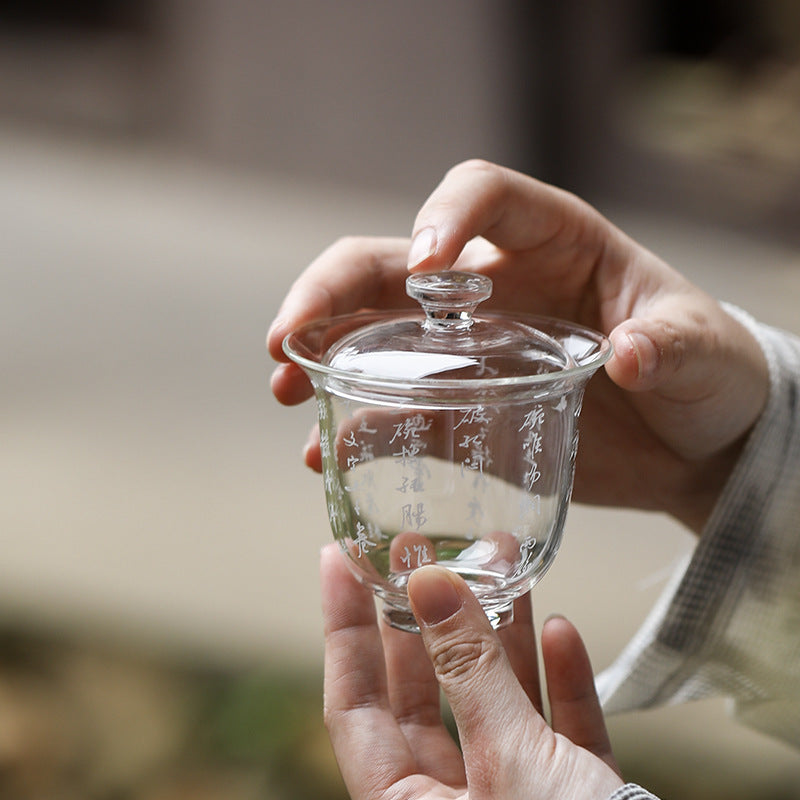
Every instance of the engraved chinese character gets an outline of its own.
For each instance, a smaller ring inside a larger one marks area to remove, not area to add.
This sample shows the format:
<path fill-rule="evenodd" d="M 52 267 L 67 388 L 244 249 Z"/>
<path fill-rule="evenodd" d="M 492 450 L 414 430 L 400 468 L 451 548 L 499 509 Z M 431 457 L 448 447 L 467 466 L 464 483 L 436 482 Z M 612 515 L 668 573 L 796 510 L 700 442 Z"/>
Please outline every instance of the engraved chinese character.
<path fill-rule="evenodd" d="M 541 473 L 538 469 L 537 463 L 535 461 L 531 463 L 531 468 L 525 473 L 524 480 L 525 486 L 528 491 L 532 489 L 534 484 L 538 481 L 541 476 Z"/>
<path fill-rule="evenodd" d="M 368 426 L 366 417 L 362 417 L 358 429 L 358 433 L 373 434 L 377 433 L 377 429 L 371 428 Z"/>
<path fill-rule="evenodd" d="M 406 528 L 413 528 L 418 531 L 424 526 L 427 521 L 424 511 L 424 504 L 420 502 L 415 505 L 411 504 L 403 505 L 401 510 L 402 516 L 401 523 L 401 527 Z"/>
<path fill-rule="evenodd" d="M 469 501 L 468 506 L 469 513 L 468 518 L 469 521 L 479 522 L 483 518 L 484 514 L 483 508 L 480 502 L 475 497 Z"/>
<path fill-rule="evenodd" d="M 482 435 L 472 435 L 472 436 L 465 434 L 463 439 L 458 445 L 459 447 L 464 448 L 468 448 L 473 445 L 478 445 L 482 444 Z"/>
<path fill-rule="evenodd" d="M 415 414 L 414 416 L 407 418 L 402 422 L 393 425 L 394 429 L 394 433 L 389 443 L 392 443 L 399 438 L 405 441 L 412 439 L 419 439 L 419 434 L 430 429 L 431 425 L 431 421 L 426 421 L 422 414 Z"/>
<path fill-rule="evenodd" d="M 338 530 L 338 528 L 344 521 L 344 515 L 343 511 L 339 505 L 332 501 L 327 504 L 328 515 L 332 526 L 334 530 Z"/>
<path fill-rule="evenodd" d="M 527 537 L 520 545 L 520 552 L 521 560 L 524 564 L 534 553 L 537 541 L 534 537 Z"/>
<path fill-rule="evenodd" d="M 462 412 L 461 418 L 454 427 L 454 431 L 463 425 L 478 424 L 489 424 L 492 418 L 487 414 L 485 409 L 482 405 Z"/>
<path fill-rule="evenodd" d="M 418 476 L 410 478 L 407 476 L 403 476 L 401 485 L 397 487 L 397 491 L 404 493 L 410 492 L 414 493 L 424 491 L 424 488 L 422 478 Z"/>
<path fill-rule="evenodd" d="M 416 459 L 416 458 L 422 450 L 421 444 L 412 441 L 410 444 L 402 446 L 399 452 L 394 452 L 392 456 L 399 458 L 404 466 L 410 461 Z"/>
<path fill-rule="evenodd" d="M 525 517 L 533 514 L 540 515 L 541 513 L 541 496 L 538 494 L 524 494 L 520 500 L 519 507 L 521 517 Z"/>
<path fill-rule="evenodd" d="M 414 544 L 413 549 L 417 558 L 417 565 L 418 567 L 431 562 L 431 559 L 428 553 L 427 545 L 423 544 Z"/>
<path fill-rule="evenodd" d="M 431 559 L 428 553 L 427 545 L 423 544 L 415 544 L 410 548 L 407 546 L 404 547 L 404 552 L 400 559 L 401 563 L 408 569 L 412 569 L 412 563 L 416 568 L 428 563 L 431 563 Z"/>
<path fill-rule="evenodd" d="M 540 405 L 538 405 L 526 414 L 522 426 L 518 429 L 521 431 L 527 428 L 531 430 L 539 429 L 544 419 L 544 408 Z"/>
<path fill-rule="evenodd" d="M 523 443 L 523 449 L 527 455 L 532 456 L 541 452 L 542 448 L 542 435 L 536 431 L 530 431 Z"/>
<path fill-rule="evenodd" d="M 482 437 L 474 437 L 471 446 L 469 456 L 464 459 L 461 466 L 483 475 L 485 467 L 488 467 L 492 462 L 489 447 L 484 444 Z"/>
<path fill-rule="evenodd" d="M 327 493 L 332 493 L 337 484 L 335 476 L 329 472 L 324 475 L 324 488 Z"/>
<path fill-rule="evenodd" d="M 331 453 L 330 442 L 329 434 L 327 430 L 322 430 L 320 433 L 320 445 L 321 455 L 325 458 L 329 457 Z"/>
<path fill-rule="evenodd" d="M 374 544 L 366 535 L 366 527 L 361 523 L 357 521 L 356 528 L 356 535 L 354 542 L 358 550 L 358 556 L 359 558 L 365 555 Z"/>

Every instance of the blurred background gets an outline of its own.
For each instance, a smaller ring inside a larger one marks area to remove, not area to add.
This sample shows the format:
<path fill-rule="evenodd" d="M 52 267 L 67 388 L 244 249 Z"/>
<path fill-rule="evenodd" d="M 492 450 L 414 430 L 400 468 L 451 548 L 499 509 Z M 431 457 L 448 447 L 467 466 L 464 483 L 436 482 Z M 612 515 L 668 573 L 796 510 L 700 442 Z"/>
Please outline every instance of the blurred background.
<path fill-rule="evenodd" d="M 264 334 L 290 282 L 321 249 L 343 233 L 407 234 L 417 208 L 449 166 L 474 155 L 507 164 L 581 193 L 625 229 L 710 291 L 777 325 L 800 333 L 798 227 L 800 204 L 800 7 L 792 0 L 541 0 L 269 1 L 223 0 L 0 0 L 0 791 L 13 800 L 338 799 L 345 797 L 322 725 L 318 550 L 330 538 L 320 480 L 302 467 L 300 451 L 314 416 L 311 406 L 283 409 L 271 397 Z M 665 517 L 575 506 L 570 513 L 562 554 L 535 592 L 538 617 L 564 612 L 584 631 L 597 669 L 609 663 L 642 621 L 670 572 L 693 544 L 686 532 Z M 666 798 L 800 798 L 800 754 L 731 722 L 722 699 L 616 717 L 609 724 L 625 774 Z"/>

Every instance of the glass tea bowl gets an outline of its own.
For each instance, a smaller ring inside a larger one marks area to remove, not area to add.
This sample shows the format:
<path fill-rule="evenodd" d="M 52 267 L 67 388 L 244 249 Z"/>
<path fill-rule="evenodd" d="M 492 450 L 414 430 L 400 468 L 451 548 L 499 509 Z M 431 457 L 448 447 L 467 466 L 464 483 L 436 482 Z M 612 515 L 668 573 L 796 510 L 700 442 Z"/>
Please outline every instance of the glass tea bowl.
<path fill-rule="evenodd" d="M 418 632 L 405 589 L 411 572 L 427 563 L 437 563 L 463 576 L 494 626 L 499 627 L 513 620 L 513 601 L 529 590 L 550 566 L 559 546 L 571 490 L 578 437 L 576 425 L 587 380 L 611 356 L 610 342 L 599 333 L 563 321 L 515 314 L 473 314 L 478 304 L 491 295 L 491 279 L 480 274 L 449 272 L 409 276 L 406 291 L 422 305 L 421 311 L 354 314 L 310 323 L 285 337 L 284 350 L 309 376 L 317 398 L 325 493 L 332 531 L 353 573 L 382 599 L 384 616 L 393 627 Z"/>

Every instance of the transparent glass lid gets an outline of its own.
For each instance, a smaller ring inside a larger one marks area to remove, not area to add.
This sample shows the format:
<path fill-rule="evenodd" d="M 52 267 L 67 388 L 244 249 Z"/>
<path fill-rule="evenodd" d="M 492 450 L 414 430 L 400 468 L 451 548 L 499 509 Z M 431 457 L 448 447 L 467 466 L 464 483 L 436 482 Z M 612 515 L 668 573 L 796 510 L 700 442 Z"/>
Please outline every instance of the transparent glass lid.
<path fill-rule="evenodd" d="M 492 315 L 480 316 L 474 314 L 476 307 L 492 294 L 492 279 L 480 274 L 446 271 L 441 273 L 412 275 L 406 280 L 407 293 L 421 304 L 425 316 L 402 314 L 384 318 L 346 334 L 328 349 L 323 358 L 323 364 L 337 371 L 396 380 L 418 381 L 427 379 L 467 381 L 517 378 L 565 371 L 577 365 L 571 354 L 557 339 L 519 318 Z"/>

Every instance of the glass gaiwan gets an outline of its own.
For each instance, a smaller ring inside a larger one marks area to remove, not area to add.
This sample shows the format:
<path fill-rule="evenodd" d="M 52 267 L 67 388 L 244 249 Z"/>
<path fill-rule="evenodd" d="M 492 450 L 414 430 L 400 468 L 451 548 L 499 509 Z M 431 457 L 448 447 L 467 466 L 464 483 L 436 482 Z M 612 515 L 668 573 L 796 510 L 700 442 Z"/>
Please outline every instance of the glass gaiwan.
<path fill-rule="evenodd" d="M 465 578 L 495 628 L 513 619 L 513 600 L 528 591 L 550 566 L 559 546 L 571 490 L 578 437 L 576 424 L 587 379 L 610 357 L 611 345 L 601 334 L 566 322 L 515 314 L 473 314 L 478 304 L 490 296 L 493 283 L 487 276 L 452 271 L 409 276 L 406 289 L 425 311 L 363 313 L 314 322 L 285 337 L 284 352 L 308 373 L 315 390 L 318 405 L 324 484 L 331 527 L 353 573 L 382 599 L 384 616 L 393 627 L 418 632 L 405 589 L 412 571 L 435 561 Z"/>

